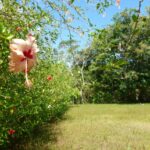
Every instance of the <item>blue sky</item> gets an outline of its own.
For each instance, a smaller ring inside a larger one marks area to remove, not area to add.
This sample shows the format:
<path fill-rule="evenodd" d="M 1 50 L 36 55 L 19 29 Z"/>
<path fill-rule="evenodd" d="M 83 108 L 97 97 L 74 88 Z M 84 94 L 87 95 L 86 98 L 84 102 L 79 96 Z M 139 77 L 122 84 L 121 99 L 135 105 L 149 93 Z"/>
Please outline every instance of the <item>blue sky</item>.
<path fill-rule="evenodd" d="M 126 8 L 138 8 L 138 4 L 139 0 L 121 0 L 120 7 L 119 9 L 115 4 L 106 9 L 106 10 L 103 14 L 99 14 L 97 10 L 96 9 L 94 4 L 88 4 L 87 5 L 86 0 L 75 0 L 75 5 L 76 5 L 84 9 L 85 14 L 97 28 L 103 28 L 112 23 L 112 19 L 115 14 L 120 12 L 124 10 Z M 89 42 L 88 35 L 87 33 L 82 36 L 82 37 L 77 34 L 73 33 L 73 35 L 74 39 L 78 41 L 81 48 L 83 48 L 87 47 Z M 62 40 L 66 40 L 69 39 L 68 34 L 68 30 L 61 30 L 61 33 L 55 45 L 57 48 L 58 43 Z M 74 20 L 72 23 L 73 26 L 80 26 L 83 30 L 87 30 L 89 27 L 87 23 L 83 21 L 79 20 L 81 21 Z M 142 13 L 143 14 L 145 14 L 145 7 L 150 6 L 150 0 L 144 0 L 144 2 L 142 4 L 142 9 L 141 7 Z M 92 29 L 91 30 L 92 32 Z"/>

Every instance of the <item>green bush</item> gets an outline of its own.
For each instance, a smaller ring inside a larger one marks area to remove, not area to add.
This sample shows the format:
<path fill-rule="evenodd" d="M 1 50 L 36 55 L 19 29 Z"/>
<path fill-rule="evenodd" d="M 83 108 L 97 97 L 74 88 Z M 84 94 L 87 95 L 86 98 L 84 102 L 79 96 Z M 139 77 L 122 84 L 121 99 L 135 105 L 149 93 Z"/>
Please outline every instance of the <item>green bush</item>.
<path fill-rule="evenodd" d="M 30 77 L 34 85 L 31 89 L 27 89 L 24 85 L 23 78 L 23 74 L 16 75 L 10 74 L 5 80 L 5 85 L 0 87 L 4 97 L 1 97 L 1 101 L 0 130 L 1 133 L 0 138 L 0 145 L 6 145 L 14 140 L 22 136 L 29 136 L 34 128 L 35 127 L 40 124 L 51 119 L 60 117 L 66 110 L 68 105 L 70 102 L 71 97 L 75 95 L 74 90 L 72 87 L 72 83 L 73 81 L 66 67 L 62 64 L 49 64 L 44 62 L 40 62 L 42 63 L 34 69 L 31 73 Z M 9 135 L 9 130 L 15 130 L 15 134 Z"/>

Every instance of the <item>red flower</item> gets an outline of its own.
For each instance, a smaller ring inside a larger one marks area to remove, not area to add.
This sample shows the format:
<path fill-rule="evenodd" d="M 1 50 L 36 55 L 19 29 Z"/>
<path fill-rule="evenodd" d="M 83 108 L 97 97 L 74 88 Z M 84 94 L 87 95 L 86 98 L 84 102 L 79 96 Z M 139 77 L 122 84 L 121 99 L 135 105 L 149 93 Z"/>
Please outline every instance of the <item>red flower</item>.
<path fill-rule="evenodd" d="M 21 31 L 23 29 L 21 27 L 17 27 L 16 30 L 17 31 Z"/>
<path fill-rule="evenodd" d="M 16 131 L 12 129 L 11 128 L 8 132 L 9 135 L 13 135 Z"/>
<path fill-rule="evenodd" d="M 53 79 L 52 78 L 50 75 L 47 77 L 47 81 L 48 79 L 49 81 Z"/>

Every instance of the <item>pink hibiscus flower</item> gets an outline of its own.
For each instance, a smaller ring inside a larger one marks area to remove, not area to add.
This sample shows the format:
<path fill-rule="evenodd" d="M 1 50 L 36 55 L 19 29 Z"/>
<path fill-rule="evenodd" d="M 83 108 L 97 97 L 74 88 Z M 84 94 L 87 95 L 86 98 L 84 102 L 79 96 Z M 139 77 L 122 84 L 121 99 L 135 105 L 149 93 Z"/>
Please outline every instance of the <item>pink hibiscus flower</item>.
<path fill-rule="evenodd" d="M 9 64 L 9 70 L 12 72 L 16 72 L 14 73 L 21 72 L 25 72 L 25 75 L 27 86 L 29 82 L 28 77 L 28 73 L 35 64 L 36 62 L 36 53 L 40 50 L 37 47 L 36 41 L 34 37 L 31 34 L 27 35 L 27 40 L 19 39 L 13 39 L 10 44 L 10 45 L 11 52 L 9 58 L 10 59 Z"/>

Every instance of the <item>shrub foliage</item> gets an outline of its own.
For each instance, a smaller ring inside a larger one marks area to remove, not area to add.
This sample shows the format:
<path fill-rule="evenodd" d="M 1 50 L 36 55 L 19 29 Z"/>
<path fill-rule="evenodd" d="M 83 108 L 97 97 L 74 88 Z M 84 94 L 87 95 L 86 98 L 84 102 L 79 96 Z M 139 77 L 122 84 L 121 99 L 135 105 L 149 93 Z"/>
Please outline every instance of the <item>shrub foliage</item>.
<path fill-rule="evenodd" d="M 61 63 L 53 63 L 49 55 L 51 52 L 51 47 L 46 40 L 45 43 L 43 41 L 48 39 L 43 35 L 47 34 L 42 29 L 40 33 L 37 30 L 37 28 L 45 28 L 45 24 L 51 23 L 51 18 L 46 18 L 48 17 L 47 13 L 42 10 L 34 4 L 26 3 L 24 4 L 14 1 L 7 0 L 2 3 L 0 3 L 1 7 L 0 18 L 0 147 L 3 149 L 15 142 L 18 138 L 22 137 L 29 136 L 34 128 L 39 125 L 46 121 L 59 117 L 65 112 L 72 97 L 76 96 L 78 90 L 74 90 L 74 80 L 65 64 Z M 8 57 L 10 52 L 9 47 L 10 40 L 13 38 L 25 38 L 27 33 L 31 30 L 34 31 L 40 51 L 39 54 L 39 58 L 37 64 L 29 73 L 30 78 L 33 83 L 32 88 L 26 88 L 24 84 L 24 73 L 19 73 L 15 74 L 8 71 L 8 64 L 9 60 Z"/>

